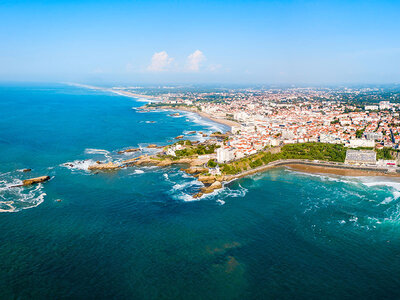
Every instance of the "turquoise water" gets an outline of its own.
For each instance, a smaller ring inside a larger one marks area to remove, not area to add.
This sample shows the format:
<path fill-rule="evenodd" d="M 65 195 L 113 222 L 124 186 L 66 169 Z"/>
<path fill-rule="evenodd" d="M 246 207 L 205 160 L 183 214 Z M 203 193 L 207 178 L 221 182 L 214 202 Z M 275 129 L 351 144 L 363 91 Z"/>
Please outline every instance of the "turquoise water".
<path fill-rule="evenodd" d="M 179 167 L 165 168 L 130 168 L 115 173 L 91 174 L 85 169 L 90 162 L 110 158 L 117 160 L 132 157 L 117 154 L 118 150 L 128 147 L 144 146 L 149 143 L 166 144 L 176 136 L 191 130 L 213 131 L 227 128 L 187 113 L 175 119 L 166 112 L 140 113 L 131 108 L 142 106 L 143 102 L 124 97 L 65 86 L 1 86 L 0 91 L 0 207 L 4 212 L 0 212 L 0 299 L 40 299 L 69 298 L 92 299 L 226 299 L 395 298 L 400 297 L 400 238 L 400 183 L 377 177 L 365 178 L 311 175 L 287 169 L 276 169 L 231 183 L 218 193 L 193 201 L 189 196 L 201 187 L 194 179 L 179 171 Z M 50 182 L 30 188 L 7 188 L 23 179 L 41 175 L 53 176 Z M 24 168 L 33 168 L 31 173 L 19 172 Z"/>

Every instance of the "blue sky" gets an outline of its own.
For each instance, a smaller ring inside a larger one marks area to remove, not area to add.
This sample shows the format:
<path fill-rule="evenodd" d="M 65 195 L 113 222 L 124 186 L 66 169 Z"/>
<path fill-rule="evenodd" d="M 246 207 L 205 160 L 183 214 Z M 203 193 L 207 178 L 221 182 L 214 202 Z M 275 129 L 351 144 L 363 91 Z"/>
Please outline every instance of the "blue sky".
<path fill-rule="evenodd" d="M 94 83 L 246 83 L 299 84 L 400 83 L 400 1 L 197 1 L 27 1 L 0 1 L 0 81 L 72 81 Z"/>

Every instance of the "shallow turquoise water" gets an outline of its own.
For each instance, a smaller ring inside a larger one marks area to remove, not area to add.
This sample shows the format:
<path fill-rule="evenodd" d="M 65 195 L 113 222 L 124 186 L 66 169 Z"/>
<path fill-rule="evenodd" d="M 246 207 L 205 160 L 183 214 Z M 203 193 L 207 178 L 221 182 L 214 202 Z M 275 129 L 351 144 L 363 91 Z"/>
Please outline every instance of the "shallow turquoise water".
<path fill-rule="evenodd" d="M 278 298 L 282 299 L 339 298 L 399 298 L 400 242 L 399 238 L 400 214 L 399 200 L 400 184 L 383 178 L 357 178 L 310 175 L 284 169 L 277 169 L 233 182 L 220 192 L 197 201 L 190 201 L 189 195 L 199 189 L 198 183 L 177 168 L 131 168 L 115 173 L 92 175 L 85 170 L 86 160 L 128 158 L 115 153 L 120 149 L 155 143 L 163 144 L 186 131 L 196 130 L 215 131 L 221 126 L 191 115 L 173 119 L 168 112 L 140 113 L 131 108 L 144 104 L 133 99 L 64 86 L 1 86 L 0 94 L 0 209 L 11 210 L 10 204 L 17 212 L 0 212 L 0 298 L 8 298 L 155 299 L 247 299 Z M 27 177 L 47 174 L 53 179 L 38 187 L 9 190 L 9 185 Z M 16 170 L 31 167 L 33 172 L 26 174 Z M 67 162 L 72 163 L 73 167 L 62 166 Z"/>

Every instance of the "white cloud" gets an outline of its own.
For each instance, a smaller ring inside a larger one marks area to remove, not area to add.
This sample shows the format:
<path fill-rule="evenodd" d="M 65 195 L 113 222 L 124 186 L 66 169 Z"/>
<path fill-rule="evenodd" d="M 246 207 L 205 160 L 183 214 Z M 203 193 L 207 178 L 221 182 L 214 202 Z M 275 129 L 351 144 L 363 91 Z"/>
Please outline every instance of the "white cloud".
<path fill-rule="evenodd" d="M 212 72 L 214 72 L 219 71 L 222 67 L 222 65 L 220 64 L 212 64 L 208 66 L 208 70 Z"/>
<path fill-rule="evenodd" d="M 153 54 L 150 65 L 148 66 L 147 70 L 149 71 L 158 72 L 167 70 L 173 60 L 173 58 L 169 57 L 166 51 L 160 51 L 162 52 L 157 52 Z"/>
<path fill-rule="evenodd" d="M 206 59 L 204 55 L 200 50 L 196 50 L 196 51 L 189 55 L 188 58 L 187 68 L 189 71 L 193 71 L 195 72 L 199 71 L 201 63 Z"/>

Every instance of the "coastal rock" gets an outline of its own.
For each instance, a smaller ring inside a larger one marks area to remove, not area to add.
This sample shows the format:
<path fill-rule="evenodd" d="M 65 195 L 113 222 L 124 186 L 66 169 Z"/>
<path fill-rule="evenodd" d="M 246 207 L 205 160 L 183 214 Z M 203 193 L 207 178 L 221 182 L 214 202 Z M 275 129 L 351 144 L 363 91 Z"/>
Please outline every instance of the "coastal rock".
<path fill-rule="evenodd" d="M 226 138 L 230 135 L 226 133 L 225 134 L 217 132 L 215 132 L 211 134 L 210 137 L 225 138 Z"/>
<path fill-rule="evenodd" d="M 220 181 L 216 181 L 212 184 L 211 184 L 210 188 L 217 189 L 223 188 L 222 187 L 222 183 Z"/>
<path fill-rule="evenodd" d="M 122 167 L 118 164 L 112 162 L 108 162 L 108 163 L 99 164 L 95 164 L 88 167 L 88 169 L 92 171 L 97 170 L 113 170 L 121 168 Z"/>
<path fill-rule="evenodd" d="M 169 159 L 165 159 L 163 160 L 158 162 L 157 165 L 157 166 L 162 167 L 169 166 L 175 163 L 171 160 Z"/>
<path fill-rule="evenodd" d="M 209 176 L 205 175 L 200 175 L 198 178 L 198 180 L 204 184 L 208 184 L 210 185 L 214 183 L 216 181 L 216 177 L 212 175 Z"/>
<path fill-rule="evenodd" d="M 25 186 L 34 184 L 44 182 L 49 180 L 50 178 L 50 176 L 42 176 L 40 177 L 39 177 L 23 180 L 23 184 L 21 185 Z"/>
<path fill-rule="evenodd" d="M 222 188 L 222 183 L 218 181 L 214 181 L 216 182 L 213 182 L 210 186 L 201 188 L 201 192 L 204 194 L 211 193 L 215 190 Z"/>
<path fill-rule="evenodd" d="M 204 173 L 208 172 L 208 169 L 203 167 L 189 167 L 191 168 L 183 169 L 181 170 L 185 172 L 188 174 L 195 174 Z"/>
<path fill-rule="evenodd" d="M 131 148 L 129 149 L 123 150 L 116 152 L 119 154 L 129 153 L 134 152 L 140 151 L 140 149 L 138 148 Z"/>
<path fill-rule="evenodd" d="M 22 172 L 30 172 L 32 170 L 29 168 L 25 169 L 23 169 Z"/>
<path fill-rule="evenodd" d="M 128 166 L 132 166 L 149 165 L 155 165 L 160 161 L 152 159 L 151 158 L 151 157 L 147 155 L 142 155 L 144 156 L 141 156 L 123 161 L 122 161 L 121 165 Z"/>
<path fill-rule="evenodd" d="M 196 193 L 195 195 L 191 196 L 196 199 L 197 198 L 199 198 L 204 195 L 203 194 L 202 192 L 198 192 L 200 193 Z"/>
<path fill-rule="evenodd" d="M 180 136 L 175 137 L 175 139 L 181 139 L 185 136 L 182 135 L 178 135 Z"/>
<path fill-rule="evenodd" d="M 155 144 L 150 144 L 146 147 L 149 148 L 163 148 L 159 146 L 158 146 Z"/>

